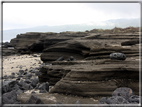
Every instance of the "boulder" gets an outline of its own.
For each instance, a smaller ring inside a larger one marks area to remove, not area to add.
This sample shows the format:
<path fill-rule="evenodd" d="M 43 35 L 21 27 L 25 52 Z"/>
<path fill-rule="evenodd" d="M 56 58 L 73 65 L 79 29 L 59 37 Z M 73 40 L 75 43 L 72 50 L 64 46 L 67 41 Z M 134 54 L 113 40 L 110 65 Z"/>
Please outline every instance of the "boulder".
<path fill-rule="evenodd" d="M 17 82 L 18 81 L 12 80 L 5 80 L 7 81 L 3 81 L 2 92 L 2 93 L 6 93 L 11 91 L 15 89 L 18 89 Z"/>
<path fill-rule="evenodd" d="M 121 88 L 117 88 L 112 94 L 112 96 L 120 96 L 126 99 L 127 101 L 133 94 L 133 92 L 131 88 L 123 87 L 119 87 Z"/>
<path fill-rule="evenodd" d="M 46 83 L 42 83 L 38 88 L 40 89 L 38 90 L 46 90 L 48 93 L 49 89 L 49 83 L 47 81 Z"/>
<path fill-rule="evenodd" d="M 32 85 L 27 83 L 23 80 L 20 81 L 21 87 L 19 87 L 23 90 L 30 90 L 34 88 L 31 86 Z"/>
<path fill-rule="evenodd" d="M 3 94 L 2 96 L 3 98 L 2 99 L 2 103 L 5 104 L 15 104 L 17 101 L 17 97 L 16 90 L 14 90 Z"/>
<path fill-rule="evenodd" d="M 31 86 L 36 87 L 37 83 L 38 85 L 39 79 L 38 78 L 34 78 L 31 83 Z"/>
<path fill-rule="evenodd" d="M 28 99 L 30 100 L 27 100 L 27 104 L 44 104 L 40 98 L 34 95 L 30 95 L 32 96 Z"/>

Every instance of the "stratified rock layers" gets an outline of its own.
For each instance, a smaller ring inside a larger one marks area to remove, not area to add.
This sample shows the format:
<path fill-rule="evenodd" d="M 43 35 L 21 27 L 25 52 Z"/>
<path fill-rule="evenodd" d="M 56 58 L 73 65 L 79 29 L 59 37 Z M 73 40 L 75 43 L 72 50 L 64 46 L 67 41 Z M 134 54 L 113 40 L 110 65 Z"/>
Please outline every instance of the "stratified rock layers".
<path fill-rule="evenodd" d="M 70 94 L 84 96 L 111 96 L 111 94 L 116 88 L 121 87 L 129 87 L 133 89 L 134 93 L 138 94 L 139 92 L 139 47 L 138 43 L 125 46 L 121 46 L 122 42 L 128 41 L 129 40 L 130 41 L 134 39 L 139 38 L 139 34 L 97 34 L 89 33 L 87 36 L 70 40 L 63 41 L 51 46 L 51 47 L 45 49 L 41 55 L 41 59 L 45 62 L 49 62 L 53 61 L 51 66 L 44 66 L 41 71 L 42 73 L 40 77 L 39 75 L 39 80 L 42 82 L 48 81 L 50 85 L 55 85 L 53 89 L 49 92 L 53 93 L 57 93 Z M 111 60 L 110 58 L 110 54 L 114 52 L 117 53 L 117 52 L 124 53 L 126 56 L 126 60 Z M 66 61 L 66 59 L 70 56 L 75 56 L 73 57 L 78 60 L 75 61 Z M 63 61 L 54 61 L 57 59 L 62 56 L 63 56 L 65 60 Z"/>
<path fill-rule="evenodd" d="M 77 64 L 76 60 L 72 62 L 67 64 L 68 65 L 63 65 L 66 63 L 61 62 L 61 65 L 55 65 L 43 67 L 44 70 L 44 74 L 42 70 L 41 69 L 42 75 L 38 77 L 40 81 L 49 81 L 49 84 L 52 85 L 56 84 L 55 85 L 54 87 L 50 92 L 62 93 L 66 94 L 70 94 L 84 96 L 110 96 L 113 91 L 118 87 L 129 87 L 133 89 L 135 93 L 137 93 L 138 95 L 139 89 L 139 81 L 138 83 L 139 77 L 139 62 L 134 60 L 130 61 L 129 60 L 131 59 L 128 59 L 124 61 L 110 60 L 96 61 L 85 61 L 81 64 Z M 59 61 L 58 64 L 60 63 Z"/>
<path fill-rule="evenodd" d="M 128 87 L 133 90 L 135 94 L 139 94 L 139 44 L 139 33 L 135 32 L 136 33 L 110 33 L 112 34 L 106 33 L 97 33 L 90 31 L 85 32 L 71 32 L 51 33 L 53 32 L 45 33 L 27 33 L 22 35 L 18 35 L 17 38 L 13 39 L 10 44 L 12 46 L 20 52 L 23 53 L 38 52 L 42 52 L 41 56 L 41 60 L 46 63 L 47 62 L 52 63 L 52 65 L 45 65 L 40 69 L 41 75 L 39 75 L 39 82 L 49 82 L 49 85 L 55 86 L 49 91 L 52 93 L 60 93 L 77 95 L 84 96 L 111 96 L 111 94 L 116 88 L 121 87 Z M 126 55 L 126 60 L 110 60 L 110 53 L 122 53 Z M 71 55 L 77 60 L 73 61 L 66 61 Z M 55 61 L 62 56 L 65 59 L 62 61 Z"/>

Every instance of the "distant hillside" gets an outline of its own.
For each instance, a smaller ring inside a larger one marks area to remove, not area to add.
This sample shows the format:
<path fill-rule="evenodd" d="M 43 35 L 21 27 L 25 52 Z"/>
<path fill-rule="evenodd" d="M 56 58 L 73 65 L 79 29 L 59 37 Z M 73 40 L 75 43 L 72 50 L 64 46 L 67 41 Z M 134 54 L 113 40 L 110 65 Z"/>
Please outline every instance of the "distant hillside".
<path fill-rule="evenodd" d="M 57 33 L 65 31 L 82 31 L 91 30 L 96 28 L 97 29 L 111 29 L 115 27 L 119 27 L 123 28 L 131 26 L 135 27 L 139 27 L 140 23 L 139 25 L 140 22 L 139 19 L 113 19 L 115 20 L 110 20 L 99 22 L 95 23 L 97 22 L 90 22 L 83 24 L 66 25 L 56 26 L 39 26 L 31 28 L 21 29 L 20 29 L 4 30 L 3 33 L 3 41 L 6 42 L 4 41 L 9 41 L 13 38 L 15 38 L 17 34 L 19 34 L 29 32 L 57 32 Z"/>

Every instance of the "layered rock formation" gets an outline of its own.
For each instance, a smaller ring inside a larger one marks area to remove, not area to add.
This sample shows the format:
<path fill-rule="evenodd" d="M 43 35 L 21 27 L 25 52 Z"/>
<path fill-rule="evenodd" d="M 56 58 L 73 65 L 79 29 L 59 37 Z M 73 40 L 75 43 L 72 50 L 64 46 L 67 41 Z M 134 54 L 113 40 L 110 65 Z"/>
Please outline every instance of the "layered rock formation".
<path fill-rule="evenodd" d="M 130 58 L 126 58 L 128 59 L 124 61 L 110 60 L 101 60 L 81 61 L 65 62 L 67 61 L 60 62 L 60 61 L 51 63 L 54 64 L 49 66 L 45 66 L 41 69 L 42 75 L 38 77 L 40 81 L 49 81 L 50 86 L 51 85 L 55 85 L 51 92 L 61 93 L 68 94 L 78 95 L 85 96 L 108 96 L 118 87 L 131 87 L 134 91 L 134 92 L 138 94 L 139 86 L 139 61 L 134 59 L 133 60 Z"/>
<path fill-rule="evenodd" d="M 49 82 L 49 85 L 54 85 L 54 88 L 49 92 L 54 93 L 60 93 L 77 95 L 84 96 L 110 96 L 115 89 L 119 87 L 128 87 L 133 89 L 134 93 L 138 94 L 139 92 L 139 44 L 138 39 L 139 41 L 139 34 L 136 29 L 130 33 L 126 32 L 127 33 L 121 32 L 120 34 L 117 30 L 119 29 L 113 29 L 113 32 L 95 32 L 95 30 L 83 32 L 71 32 L 51 33 L 53 32 L 45 33 L 29 33 L 18 35 L 16 39 L 11 40 L 10 45 L 14 46 L 20 53 L 42 52 L 41 56 L 41 60 L 46 63 L 51 63 L 53 64 L 43 66 L 40 70 L 41 74 L 39 77 L 39 82 Z M 126 60 L 122 61 L 123 60 L 111 60 L 109 55 L 114 52 L 124 53 L 126 56 Z M 66 61 L 71 55 L 77 60 L 73 61 Z M 61 57 L 65 57 L 63 61 L 54 61 Z M 123 31 L 123 29 L 119 30 Z"/>
<path fill-rule="evenodd" d="M 60 93 L 77 95 L 84 96 L 110 96 L 111 94 L 116 88 L 121 87 L 129 87 L 133 89 L 134 93 L 138 94 L 139 92 L 139 42 L 137 42 L 123 46 L 122 44 L 126 44 L 129 41 L 135 41 L 139 40 L 139 34 L 134 33 L 118 34 L 104 34 L 88 33 L 88 35 L 84 37 L 79 38 L 75 38 L 71 40 L 67 40 L 56 44 L 49 47 L 44 50 L 41 56 L 41 60 L 45 62 L 49 62 L 53 61 L 51 66 L 44 66 L 41 70 L 42 74 L 43 75 L 39 76 L 39 80 L 42 82 L 48 81 L 50 85 L 55 85 L 53 89 L 49 92 L 54 93 Z M 120 52 L 125 54 L 127 58 L 124 61 L 120 60 L 111 60 L 109 56 L 109 55 L 114 52 Z M 70 62 L 66 60 L 69 56 L 73 56 L 78 60 Z M 64 60 L 65 61 L 54 61 L 58 58 L 60 57 L 63 56 L 65 60 Z"/>

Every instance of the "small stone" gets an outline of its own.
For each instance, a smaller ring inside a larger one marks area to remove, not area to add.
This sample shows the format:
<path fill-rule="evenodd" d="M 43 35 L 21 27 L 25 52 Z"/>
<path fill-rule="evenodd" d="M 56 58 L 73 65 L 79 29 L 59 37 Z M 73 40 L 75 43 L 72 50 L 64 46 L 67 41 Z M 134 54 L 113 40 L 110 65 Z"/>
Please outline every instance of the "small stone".
<path fill-rule="evenodd" d="M 18 76 L 16 80 L 20 80 L 20 76 L 19 78 Z"/>
<path fill-rule="evenodd" d="M 137 95 L 133 95 L 127 100 L 131 103 L 139 103 L 140 101 L 140 97 Z"/>
<path fill-rule="evenodd" d="M 22 74 L 24 73 L 24 70 L 19 70 L 19 73 Z"/>
<path fill-rule="evenodd" d="M 24 82 L 28 84 L 32 83 L 31 82 L 30 80 L 26 79 Z"/>
<path fill-rule="evenodd" d="M 33 57 L 37 57 L 37 55 L 32 55 Z"/>
<path fill-rule="evenodd" d="M 72 61 L 77 60 L 72 56 L 71 56 L 66 60 L 68 61 Z"/>
<path fill-rule="evenodd" d="M 106 104 L 107 98 L 108 97 L 102 97 L 99 104 Z"/>
<path fill-rule="evenodd" d="M 124 98 L 120 96 L 113 96 L 109 98 L 108 98 L 106 102 L 108 104 L 129 104 L 129 102 Z"/>
<path fill-rule="evenodd" d="M 39 89 L 40 83 L 38 83 L 35 88 L 35 89 Z"/>
<path fill-rule="evenodd" d="M 33 91 L 32 90 L 31 94 L 35 94 L 37 92 Z"/>
<path fill-rule="evenodd" d="M 37 71 L 35 71 L 35 75 L 37 76 L 41 75 L 41 72 Z"/>
<path fill-rule="evenodd" d="M 24 72 L 23 75 L 26 75 L 27 73 L 28 72 Z"/>
<path fill-rule="evenodd" d="M 28 69 L 25 69 L 25 71 L 28 71 Z"/>
<path fill-rule="evenodd" d="M 63 61 L 64 59 L 63 55 L 62 57 L 60 57 L 55 61 Z"/>
<path fill-rule="evenodd" d="M 15 75 L 14 71 L 13 73 L 12 71 L 11 75 Z"/>
<path fill-rule="evenodd" d="M 47 93 L 47 91 L 45 90 L 40 90 L 39 93 Z"/>
<path fill-rule="evenodd" d="M 77 104 L 81 104 L 79 100 L 78 100 L 74 103 Z"/>
<path fill-rule="evenodd" d="M 32 74 L 29 73 L 24 76 L 28 79 L 30 79 L 32 76 Z"/>

